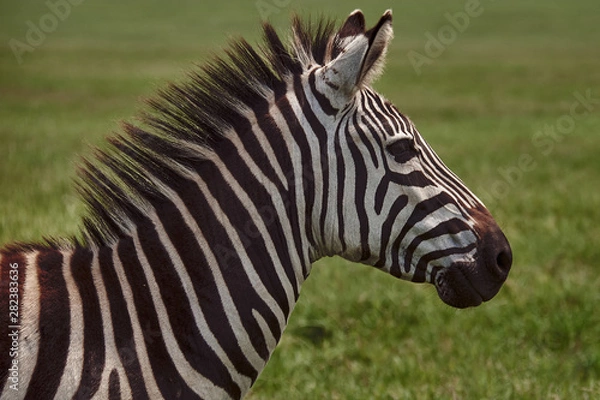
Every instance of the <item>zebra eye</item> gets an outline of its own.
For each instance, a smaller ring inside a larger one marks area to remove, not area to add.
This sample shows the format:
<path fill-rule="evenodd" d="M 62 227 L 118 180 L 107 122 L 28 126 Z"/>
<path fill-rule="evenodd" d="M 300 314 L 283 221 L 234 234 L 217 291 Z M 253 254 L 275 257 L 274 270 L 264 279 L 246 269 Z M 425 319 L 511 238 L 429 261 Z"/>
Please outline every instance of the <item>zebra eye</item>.
<path fill-rule="evenodd" d="M 401 139 L 392 143 L 387 146 L 387 151 L 394 157 L 395 161 L 399 163 L 403 163 L 408 161 L 417 155 L 417 153 L 410 139 Z"/>

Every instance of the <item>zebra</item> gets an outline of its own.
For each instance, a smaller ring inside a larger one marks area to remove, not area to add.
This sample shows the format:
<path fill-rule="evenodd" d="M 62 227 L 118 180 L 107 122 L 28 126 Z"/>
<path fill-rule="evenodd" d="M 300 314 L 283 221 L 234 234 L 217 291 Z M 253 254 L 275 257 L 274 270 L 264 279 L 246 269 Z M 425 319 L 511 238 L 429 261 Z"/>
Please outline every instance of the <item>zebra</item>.
<path fill-rule="evenodd" d="M 434 284 L 441 301 L 458 308 L 477 306 L 497 295 L 512 265 L 512 253 L 506 237 L 480 200 L 444 165 L 407 117 L 371 87 L 381 74 L 393 31 L 391 10 L 386 11 L 373 28 L 366 30 L 364 13 L 357 9 L 339 26 L 332 20 L 305 21 L 298 17 L 292 18 L 291 40 L 285 42 L 270 24 L 263 24 L 264 42 L 256 47 L 241 39 L 232 42 L 226 53 L 190 74 L 186 82 L 169 85 L 149 102 L 139 124 L 124 123 L 123 133 L 109 139 L 109 148 L 82 162 L 78 188 L 88 208 L 79 237 L 38 243 L 6 245 L 0 252 L 0 372 L 3 398 L 130 398 L 241 399 L 250 389 L 278 343 L 314 261 L 336 255 L 371 266 L 405 280 Z"/>

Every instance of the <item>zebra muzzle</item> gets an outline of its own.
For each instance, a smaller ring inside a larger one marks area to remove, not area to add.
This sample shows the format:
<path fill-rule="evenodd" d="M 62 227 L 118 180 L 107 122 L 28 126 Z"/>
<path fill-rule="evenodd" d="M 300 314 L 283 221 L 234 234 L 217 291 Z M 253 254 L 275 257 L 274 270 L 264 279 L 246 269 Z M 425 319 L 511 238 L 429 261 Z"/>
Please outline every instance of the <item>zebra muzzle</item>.
<path fill-rule="evenodd" d="M 464 308 L 478 305 L 493 298 L 499 291 L 507 278 L 512 264 L 512 252 L 508 240 L 490 215 L 486 212 L 480 215 L 479 223 L 475 228 L 479 235 L 479 241 L 477 245 L 477 253 L 474 262 L 455 263 L 439 273 L 436 277 L 435 284 L 439 296 L 446 304 L 459 308 Z"/>

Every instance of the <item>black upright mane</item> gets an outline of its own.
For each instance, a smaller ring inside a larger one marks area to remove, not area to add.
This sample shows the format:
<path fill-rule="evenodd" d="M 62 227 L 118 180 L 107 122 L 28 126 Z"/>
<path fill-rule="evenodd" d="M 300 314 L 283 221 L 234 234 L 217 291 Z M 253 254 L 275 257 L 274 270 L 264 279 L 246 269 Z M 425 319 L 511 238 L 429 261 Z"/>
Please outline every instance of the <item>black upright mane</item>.
<path fill-rule="evenodd" d="M 106 151 L 98 151 L 95 161 L 84 160 L 80 173 L 78 188 L 89 211 L 83 220 L 83 242 L 73 239 L 77 245 L 105 245 L 128 233 L 126 227 L 137 220 L 143 204 L 163 196 L 148 176 L 153 176 L 170 183 L 176 175 L 173 165 L 188 166 L 203 156 L 190 150 L 190 146 L 208 151 L 217 146 L 224 133 L 234 130 L 241 121 L 240 106 L 250 109 L 266 102 L 265 93 L 285 90 L 285 78 L 300 73 L 307 67 L 304 63 L 307 57 L 320 64 L 324 63 L 330 39 L 335 33 L 335 23 L 321 19 L 317 23 L 303 22 L 297 17 L 293 20 L 293 45 L 283 43 L 271 24 L 264 24 L 264 41 L 257 48 L 242 39 L 235 40 L 225 51 L 225 56 L 217 58 L 189 74 L 187 82 L 169 85 L 158 93 L 157 97 L 147 101 L 149 109 L 141 114 L 141 126 L 124 123 L 124 133 L 109 140 L 110 148 Z"/>

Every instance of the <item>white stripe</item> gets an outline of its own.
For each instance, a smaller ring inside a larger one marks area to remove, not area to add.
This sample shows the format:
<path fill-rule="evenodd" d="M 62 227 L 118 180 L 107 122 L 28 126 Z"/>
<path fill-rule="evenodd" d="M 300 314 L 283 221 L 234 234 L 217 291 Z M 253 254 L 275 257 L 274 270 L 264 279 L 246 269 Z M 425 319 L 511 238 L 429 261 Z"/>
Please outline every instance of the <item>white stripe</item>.
<path fill-rule="evenodd" d="M 301 160 L 299 147 L 286 123 L 281 125 L 287 127 L 281 131 L 285 136 L 285 142 L 294 144 L 294 151 L 290 153 L 292 157 L 294 169 L 296 199 L 294 199 L 298 208 L 298 225 L 302 231 L 302 247 L 311 252 L 315 251 L 305 241 L 308 233 L 304 231 L 306 218 L 312 221 L 319 221 L 321 211 L 326 205 L 322 204 L 323 187 L 318 184 L 324 182 L 323 175 L 332 171 L 323 171 L 321 165 L 320 145 L 315 133 L 308 129 L 310 124 L 305 115 L 303 108 L 299 103 L 294 91 L 293 84 L 289 83 L 286 97 L 295 116 L 299 123 L 305 130 L 305 136 L 309 144 L 307 150 L 310 154 L 310 160 Z M 308 214 L 304 190 L 304 178 L 303 163 L 310 163 L 314 174 L 312 178 L 314 183 L 314 201 L 311 215 Z M 327 116 L 318 105 L 308 104 L 321 123 L 325 124 L 331 117 Z M 306 267 L 306 277 L 310 272 L 312 262 L 324 256 L 324 254 L 309 254 L 308 263 L 303 263 Z M 323 245 L 317 225 L 313 224 L 315 247 L 322 249 Z M 305 86 L 305 94 L 307 99 L 315 101 L 313 95 Z M 285 121 L 279 109 L 273 108 L 271 114 L 281 115 L 279 119 Z"/>
<path fill-rule="evenodd" d="M 359 261 L 362 255 L 362 247 L 360 244 L 360 223 L 357 212 L 357 206 L 354 200 L 356 189 L 356 165 L 352 153 L 348 144 L 349 137 L 346 136 L 346 129 L 350 130 L 351 119 L 346 119 L 343 124 L 340 123 L 338 141 L 341 153 L 337 156 L 342 158 L 345 169 L 343 191 L 342 195 L 343 199 L 342 204 L 338 204 L 337 208 L 342 208 L 342 217 L 344 224 L 344 230 L 338 233 L 344 240 L 347 246 L 343 257 Z M 364 205 L 364 210 L 373 209 L 375 208 Z M 339 231 L 341 226 L 338 220 L 338 227 L 335 228 Z M 366 195 L 376 192 L 365 191 Z M 337 192 L 334 198 L 338 199 Z M 374 197 L 369 201 L 373 203 Z M 361 201 L 367 202 L 366 198 Z M 341 188 L 336 188 L 338 192 Z M 339 182 L 340 177 L 336 178 Z M 372 180 L 367 179 L 367 182 Z M 369 248 L 371 243 L 368 243 Z"/>
<path fill-rule="evenodd" d="M 277 340 L 274 336 L 272 332 L 264 318 L 257 309 L 253 309 L 252 314 L 264 337 L 266 345 L 271 353 L 277 344 Z"/>
<path fill-rule="evenodd" d="M 134 238 L 140 262 L 147 280 L 153 303 L 157 312 L 160 329 L 168 352 L 178 372 L 182 378 L 191 389 L 202 397 L 209 398 L 229 398 L 228 394 L 222 389 L 216 386 L 208 379 L 194 369 L 188 362 L 178 345 L 173 333 L 176 328 L 171 326 L 168 316 L 168 311 L 162 299 L 159 287 L 149 262 L 139 242 L 138 232 Z M 195 321 L 206 342 L 220 355 L 225 355 L 218 345 L 215 338 L 208 326 L 200 308 L 196 306 L 199 302 L 192 285 L 191 280 L 178 254 L 175 250 L 157 215 L 154 211 L 149 217 L 153 222 L 160 240 L 167 251 L 179 276 L 192 309 Z M 231 372 L 235 380 L 234 368 L 226 357 L 221 359 Z"/>
<path fill-rule="evenodd" d="M 290 253 L 294 254 L 293 264 L 296 276 L 296 291 L 299 293 L 301 285 L 310 271 L 312 260 L 311 255 L 306 252 L 311 250 L 307 238 L 307 232 L 305 232 L 306 218 L 312 218 L 312 216 L 307 214 L 307 208 L 306 199 L 304 196 L 304 178 L 303 164 L 295 161 L 300 160 L 300 147 L 293 136 L 288 125 L 279 108 L 273 107 L 270 111 L 271 116 L 280 130 L 290 158 L 292 163 L 293 170 L 286 172 L 294 177 L 293 182 L 296 199 L 288 199 L 294 201 L 298 211 L 298 226 L 301 232 L 300 237 L 301 241 L 299 249 L 293 239 L 292 226 L 288 223 L 283 228 L 286 233 Z M 313 155 L 314 151 L 309 148 L 308 150 L 311 154 L 311 159 L 313 163 L 314 182 L 322 182 L 322 172 L 317 157 Z M 317 188 L 315 187 L 315 200 L 313 212 L 320 208 L 321 198 Z M 274 187 L 267 187 L 267 190 L 275 196 L 278 196 L 278 201 L 283 202 L 281 195 Z M 292 109 L 294 102 L 294 96 L 287 96 L 288 100 Z M 310 126 L 306 120 L 298 119 L 303 126 Z M 303 257 L 302 261 L 297 257 Z M 288 92 L 293 89 L 288 88 Z M 311 139 L 307 135 L 307 140 Z M 306 271 L 301 269 L 306 267 Z"/>
<path fill-rule="evenodd" d="M 416 271 L 416 265 L 422 256 L 436 249 L 445 249 L 458 246 L 462 247 L 470 244 L 476 242 L 476 238 L 471 231 L 462 231 L 457 234 L 449 234 L 443 235 L 421 242 L 414 253 L 408 273 L 404 274 L 408 277 L 412 277 Z M 429 231 L 432 227 L 430 221 L 436 221 L 436 225 L 443 223 L 454 218 L 457 211 L 455 204 L 450 204 L 437 209 L 431 213 L 425 218 L 413 225 L 409 230 L 400 245 L 400 249 L 406 249 L 420 233 Z M 462 240 L 466 234 L 466 241 Z M 470 258 L 463 258 L 468 261 Z M 406 222 L 406 219 L 401 220 Z M 407 269 L 407 266 L 402 267 Z"/>
<path fill-rule="evenodd" d="M 123 297 L 126 303 L 126 307 L 128 312 L 132 327 L 135 350 L 140 366 L 143 381 L 149 398 L 154 399 L 163 399 L 162 395 L 154 377 L 149 359 L 145 341 L 143 329 L 140 324 L 139 318 L 137 314 L 137 309 L 133 298 L 132 289 L 126 277 L 123 266 L 119 257 L 118 251 L 113 251 L 113 264 L 123 292 Z M 136 251 L 140 258 L 143 257 L 139 243 L 139 239 L 134 234 L 133 238 Z"/>
<path fill-rule="evenodd" d="M 69 346 L 65 369 L 55 396 L 56 400 L 72 398 L 78 389 L 82 374 L 83 368 L 84 340 L 83 335 L 84 329 L 82 300 L 72 274 L 71 263 L 73 251 L 64 251 L 62 270 L 65 281 L 69 299 L 70 319 L 70 325 Z M 84 268 L 90 267 L 86 265 Z"/>
<path fill-rule="evenodd" d="M 263 152 L 267 159 L 272 161 L 270 165 L 274 170 L 281 184 L 286 191 L 288 189 L 288 185 L 286 176 L 278 162 L 274 151 L 265 133 L 258 124 L 256 116 L 254 113 L 245 113 L 252 126 L 252 131 L 257 140 L 260 144 Z M 244 149 L 239 135 L 230 135 L 229 137 L 233 142 L 238 150 L 238 151 L 248 166 L 251 166 L 251 170 L 259 171 L 258 167 Z"/>
<path fill-rule="evenodd" d="M 108 398 L 109 392 L 109 377 L 113 369 L 116 369 L 119 376 L 120 386 L 120 390 L 122 398 L 131 398 L 132 396 L 130 387 L 115 343 L 114 332 L 111 315 L 111 310 L 105 285 L 101 274 L 99 260 L 98 249 L 93 254 L 91 270 L 93 282 L 97 292 L 102 319 L 103 333 L 104 338 L 105 362 L 99 388 L 93 397 L 95 399 L 103 399 Z"/>
<path fill-rule="evenodd" d="M 279 304 L 264 285 L 256 270 L 256 267 L 247 253 L 244 245 L 237 231 L 229 219 L 220 206 L 218 201 L 213 197 L 206 184 L 199 176 L 196 176 L 196 183 L 213 208 L 213 213 L 218 216 L 222 216 L 219 220 L 226 231 L 234 249 L 236 250 L 252 287 L 258 295 L 273 312 L 277 318 L 280 330 L 281 332 L 285 328 L 287 317 L 283 313 Z M 220 268 L 216 268 L 219 279 L 223 279 Z M 227 298 L 223 300 L 230 301 L 233 306 L 233 298 Z M 240 320 L 238 328 L 244 330 Z M 285 273 L 282 271 L 278 271 L 279 276 Z M 251 343 L 250 337 L 244 339 Z M 214 259 L 215 265 L 219 265 L 216 259 Z M 281 282 L 286 282 L 288 278 L 284 278 Z M 229 296 L 228 290 L 223 291 Z M 224 279 L 222 285 L 226 288 Z M 259 358 L 263 364 L 265 360 Z M 210 260 L 208 264 L 213 264 Z"/>
<path fill-rule="evenodd" d="M 376 100 L 377 99 L 385 105 L 385 98 L 372 91 L 368 90 L 364 92 L 360 92 L 362 96 L 369 100 L 364 100 L 365 108 L 364 113 L 370 116 L 376 113 L 378 114 L 377 117 L 379 117 L 378 121 L 379 123 L 381 119 L 385 119 L 392 130 L 397 124 L 394 123 L 390 114 L 387 109 L 381 107 Z M 381 123 L 381 131 L 377 134 L 385 140 L 399 132 L 389 132 L 384 129 Z M 402 122 L 397 119 L 395 120 L 401 124 L 403 133 L 407 133 L 409 132 L 406 125 Z"/>
<path fill-rule="evenodd" d="M 431 282 L 431 275 L 434 267 L 445 269 L 445 267 L 451 265 L 456 262 L 473 261 L 477 252 L 476 247 L 467 253 L 453 254 L 438 258 L 432 261 L 427 265 L 425 278 L 426 282 Z"/>
<path fill-rule="evenodd" d="M 474 232 L 470 231 L 462 231 L 456 234 L 444 234 L 419 243 L 413 254 L 411 262 L 414 266 L 418 263 L 422 257 L 427 255 L 437 250 L 464 247 L 477 242 Z M 476 249 L 473 249 L 467 253 L 463 253 L 450 255 L 443 257 L 459 257 L 461 262 L 471 262 L 476 261 L 468 255 L 474 254 Z M 451 265 L 449 264 L 441 264 L 444 265 Z"/>
<path fill-rule="evenodd" d="M 275 248 L 275 245 L 271 237 L 259 210 L 258 210 L 248 194 L 239 184 L 224 163 L 217 166 L 222 174 L 225 181 L 227 181 L 237 197 L 250 216 L 254 226 L 258 231 L 259 235 L 265 246 L 269 257 L 272 261 L 278 278 L 281 283 L 287 298 L 288 306 L 290 313 L 293 308 L 296 301 L 292 284 L 288 278 L 283 265 Z M 267 192 L 272 193 L 273 208 L 268 210 L 277 216 L 281 228 L 284 232 L 284 238 L 289 239 L 288 248 L 293 240 L 293 232 L 280 194 L 271 182 L 262 181 L 261 177 L 256 177 L 260 172 L 256 169 L 249 169 L 254 172 L 255 179 L 262 182 Z M 210 196 L 214 199 L 210 193 L 206 184 L 201 180 L 197 174 L 190 173 L 190 178 L 194 180 L 205 196 Z M 288 252 L 290 256 L 291 265 L 286 267 L 302 265 L 297 253 L 290 248 Z M 299 268 L 293 268 L 296 284 L 304 280 L 301 269 Z M 228 233 L 238 236 L 237 232 L 233 227 L 227 218 L 228 226 Z M 243 244 L 240 244 L 239 248 L 236 244 L 234 247 L 245 252 Z M 218 212 L 223 213 L 215 198 L 214 202 L 218 208 Z M 288 315 L 283 317 L 287 320 Z M 270 347 L 270 352 L 274 349 Z"/>
<path fill-rule="evenodd" d="M 208 265 L 213 275 L 219 296 L 223 304 L 228 321 L 244 355 L 255 369 L 259 371 L 264 367 L 265 361 L 257 352 L 251 339 L 245 329 L 240 316 L 228 288 L 217 260 L 210 247 L 202 235 L 202 232 L 191 215 L 183 202 L 175 192 L 169 188 L 163 186 L 160 191 L 168 196 L 172 203 L 177 207 L 188 226 L 194 233 L 207 260 Z M 157 216 L 153 214 L 151 218 L 155 224 L 161 241 L 165 247 L 181 278 L 189 286 L 185 291 L 194 297 L 190 299 L 191 304 L 199 304 L 198 300 L 193 299 L 196 295 L 189 276 L 186 271 L 184 264 L 169 238 Z M 285 319 L 278 305 L 264 286 L 255 270 L 244 263 L 245 270 L 252 285 L 259 296 L 276 314 L 282 330 L 285 325 Z M 242 260 L 249 260 L 235 229 L 228 224 L 229 229 L 228 233 Z M 209 203 L 213 205 L 215 214 L 223 217 L 220 222 L 229 221 L 218 206 L 217 201 L 208 193 L 204 193 Z"/>

